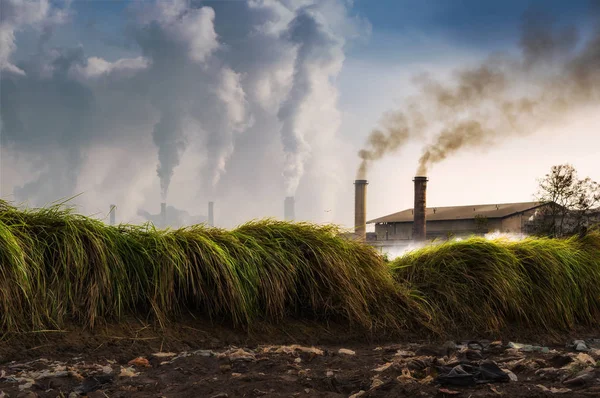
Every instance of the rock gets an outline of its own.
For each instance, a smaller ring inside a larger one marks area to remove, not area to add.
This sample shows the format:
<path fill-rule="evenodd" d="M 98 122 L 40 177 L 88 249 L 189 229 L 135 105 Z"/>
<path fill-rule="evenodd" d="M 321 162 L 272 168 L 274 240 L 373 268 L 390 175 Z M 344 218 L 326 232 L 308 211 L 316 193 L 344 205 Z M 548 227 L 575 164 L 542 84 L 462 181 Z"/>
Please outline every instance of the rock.
<path fill-rule="evenodd" d="M 241 377 L 243 375 L 240 373 L 231 373 L 231 376 L 235 378 Z"/>
<path fill-rule="evenodd" d="M 326 372 L 326 376 L 329 377 L 333 377 L 334 373 L 333 371 L 329 370 Z"/>
<path fill-rule="evenodd" d="M 138 367 L 151 367 L 150 363 L 149 363 L 148 359 L 147 359 L 143 357 L 138 357 L 128 362 L 128 365 L 132 365 Z"/>
<path fill-rule="evenodd" d="M 583 340 L 574 340 L 568 347 L 575 349 L 577 351 L 582 352 L 586 352 L 590 349 L 587 346 L 586 342 Z"/>
<path fill-rule="evenodd" d="M 348 349 L 347 349 L 342 348 L 338 350 L 338 354 L 347 355 L 348 355 L 352 356 L 356 354 L 356 352 Z"/>
<path fill-rule="evenodd" d="M 303 360 L 299 357 L 297 358 L 295 358 L 294 361 L 296 363 L 301 363 L 302 361 Z"/>
<path fill-rule="evenodd" d="M 360 390 L 360 391 L 356 393 L 349 396 L 349 398 L 357 398 L 361 397 L 367 393 L 363 390 Z"/>

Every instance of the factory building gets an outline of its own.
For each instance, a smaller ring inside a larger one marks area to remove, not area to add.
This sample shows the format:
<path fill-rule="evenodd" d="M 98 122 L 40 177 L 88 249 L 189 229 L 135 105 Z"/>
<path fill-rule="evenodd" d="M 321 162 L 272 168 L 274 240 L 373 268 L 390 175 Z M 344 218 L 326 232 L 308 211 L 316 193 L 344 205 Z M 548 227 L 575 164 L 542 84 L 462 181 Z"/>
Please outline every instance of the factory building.
<path fill-rule="evenodd" d="M 418 227 L 416 231 L 419 235 L 425 233 L 425 239 L 444 238 L 451 236 L 463 236 L 475 234 L 483 234 L 495 231 L 514 233 L 526 233 L 533 217 L 541 208 L 548 205 L 537 202 L 524 202 L 520 203 L 491 204 L 441 207 L 425 207 L 425 217 L 419 212 L 415 215 L 414 209 L 408 209 L 368 221 L 367 224 L 375 224 L 375 233 L 373 237 L 378 241 L 423 239 L 415 235 L 415 219 L 425 222 L 426 228 Z M 425 198 L 417 198 L 423 203 Z M 419 194 L 424 195 L 418 189 Z"/>

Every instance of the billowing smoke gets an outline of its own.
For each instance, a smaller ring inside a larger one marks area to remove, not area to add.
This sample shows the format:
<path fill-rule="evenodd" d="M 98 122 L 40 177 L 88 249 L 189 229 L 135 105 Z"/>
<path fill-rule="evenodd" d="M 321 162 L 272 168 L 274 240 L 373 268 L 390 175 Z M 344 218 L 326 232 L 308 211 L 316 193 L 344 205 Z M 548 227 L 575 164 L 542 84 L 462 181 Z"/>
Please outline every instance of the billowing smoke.
<path fill-rule="evenodd" d="M 492 55 L 480 65 L 457 71 L 449 81 L 443 81 L 424 74 L 415 79 L 418 92 L 402 110 L 394 112 L 395 119 L 385 118 L 384 129 L 374 130 L 369 136 L 366 149 L 359 152 L 362 163 L 359 169 L 359 175 L 365 173 L 369 162 L 399 149 L 410 140 L 424 138 L 424 133 L 432 134 L 420 157 L 417 175 L 426 175 L 431 166 L 464 149 L 487 150 L 502 140 L 514 136 L 522 136 L 534 133 L 542 127 L 558 123 L 572 111 L 591 106 L 597 106 L 600 101 L 600 26 L 596 17 L 591 32 L 576 32 L 574 28 L 556 29 L 550 19 L 531 9 L 524 15 L 520 43 L 521 53 L 515 57 L 499 54 Z M 592 11 L 598 15 L 598 8 L 592 7 Z"/>
<path fill-rule="evenodd" d="M 310 159 L 311 146 L 319 146 L 325 137 L 333 143 L 338 132 L 337 90 L 331 79 L 339 73 L 343 59 L 342 47 L 354 21 L 348 18 L 346 0 L 205 2 L 178 0 L 130 3 L 125 30 L 102 34 L 102 54 L 89 53 L 91 38 L 83 37 L 78 48 L 59 47 L 51 29 L 67 19 L 69 8 L 57 9 L 54 2 L 2 0 L 0 75 L 2 173 L 19 174 L 2 180 L 1 195 L 39 206 L 83 192 L 77 202 L 91 212 L 104 211 L 108 203 L 117 203 L 123 220 L 134 221 L 139 208 L 154 209 L 160 199 L 197 214 L 208 200 L 218 199 L 221 210 L 239 222 L 252 217 L 278 216 L 281 198 L 298 187 L 304 169 L 326 168 L 337 157 L 328 150 L 323 159 Z M 39 44 L 19 52 L 17 31 L 38 28 Z M 240 204 L 241 196 L 262 198 Z M 331 185 L 317 195 L 331 197 Z M 314 183 L 321 175 L 305 175 Z M 67 23 L 59 28 L 70 34 Z M 72 18 L 79 18 L 73 9 Z"/>
<path fill-rule="evenodd" d="M 318 84 L 330 85 L 329 78 L 334 77 L 340 70 L 344 57 L 342 49 L 343 41 L 340 37 L 336 36 L 328 26 L 327 21 L 316 6 L 300 8 L 283 36 L 298 49 L 294 65 L 292 86 L 287 98 L 279 110 L 278 116 L 282 123 L 281 138 L 285 155 L 285 165 L 283 173 L 286 181 L 286 196 L 293 196 L 304 173 L 304 166 L 311 152 L 310 146 L 306 140 L 307 133 L 320 127 L 311 125 L 311 119 L 305 109 L 313 99 Z"/>

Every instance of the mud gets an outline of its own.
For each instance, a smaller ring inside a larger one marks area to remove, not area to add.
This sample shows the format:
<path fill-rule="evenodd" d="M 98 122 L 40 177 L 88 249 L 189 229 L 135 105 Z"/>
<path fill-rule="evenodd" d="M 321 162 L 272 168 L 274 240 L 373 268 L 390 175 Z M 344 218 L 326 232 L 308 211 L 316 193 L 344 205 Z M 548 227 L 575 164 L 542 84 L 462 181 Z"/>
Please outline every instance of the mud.
<path fill-rule="evenodd" d="M 119 336 L 79 334 L 79 339 L 71 333 L 72 343 L 58 331 L 36 341 L 13 337 L 0 342 L 0 397 L 203 397 L 214 398 L 237 397 L 396 397 L 600 397 L 600 339 L 586 338 L 583 344 L 576 344 L 570 339 L 561 344 L 528 346 L 505 340 L 450 341 L 442 342 L 376 342 L 358 338 L 344 339 L 344 344 L 335 343 L 335 335 L 315 337 L 311 345 L 309 334 L 300 339 L 282 334 L 279 338 L 247 339 L 225 329 L 207 334 L 201 330 L 190 328 L 166 339 L 147 334 L 145 329 Z M 439 383 L 438 376 L 459 364 L 477 366 L 483 363 L 495 363 L 509 376 L 506 381 L 463 386 Z"/>

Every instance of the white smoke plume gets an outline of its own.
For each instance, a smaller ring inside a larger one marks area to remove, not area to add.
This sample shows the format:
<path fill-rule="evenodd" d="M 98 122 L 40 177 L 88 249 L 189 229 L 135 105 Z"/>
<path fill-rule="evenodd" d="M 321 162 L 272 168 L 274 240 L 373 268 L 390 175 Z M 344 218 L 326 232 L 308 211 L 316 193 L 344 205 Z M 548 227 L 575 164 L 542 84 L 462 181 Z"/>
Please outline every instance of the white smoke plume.
<path fill-rule="evenodd" d="M 140 207 L 154 212 L 160 198 L 196 214 L 204 214 L 206 201 L 217 199 L 217 209 L 228 215 L 232 223 L 256 217 L 277 216 L 282 197 L 298 188 L 304 167 L 323 167 L 329 160 L 309 158 L 311 146 L 327 141 L 332 148 L 338 133 L 337 91 L 332 80 L 342 67 L 344 43 L 355 22 L 348 15 L 348 6 L 344 0 L 278 2 L 274 1 L 204 2 L 177 0 L 131 3 L 127 25 L 112 43 L 120 43 L 118 58 L 90 52 L 85 43 L 75 48 L 58 47 L 45 28 L 66 19 L 68 7 L 58 9 L 45 0 L 31 0 L 25 8 L 23 0 L 3 1 L 2 38 L 3 45 L 0 59 L 3 70 L 0 91 L 2 106 L 0 114 L 2 163 L 24 164 L 19 174 L 24 180 L 2 179 L 2 195 L 38 206 L 82 192 L 78 203 L 94 212 L 108 208 L 107 203 L 116 203 L 124 222 L 136 219 Z M 26 50 L 20 59 L 12 59 L 17 43 L 14 32 L 34 26 L 41 27 L 39 48 Z M 261 200 L 238 202 L 243 197 L 259 197 Z M 323 126 L 314 124 L 314 120 L 328 120 Z M 326 152 L 325 159 L 335 159 L 335 155 Z M 330 197 L 333 187 L 321 194 Z M 4 174 L 14 168 L 3 167 Z M 312 173 L 308 178 L 321 178 Z"/>

